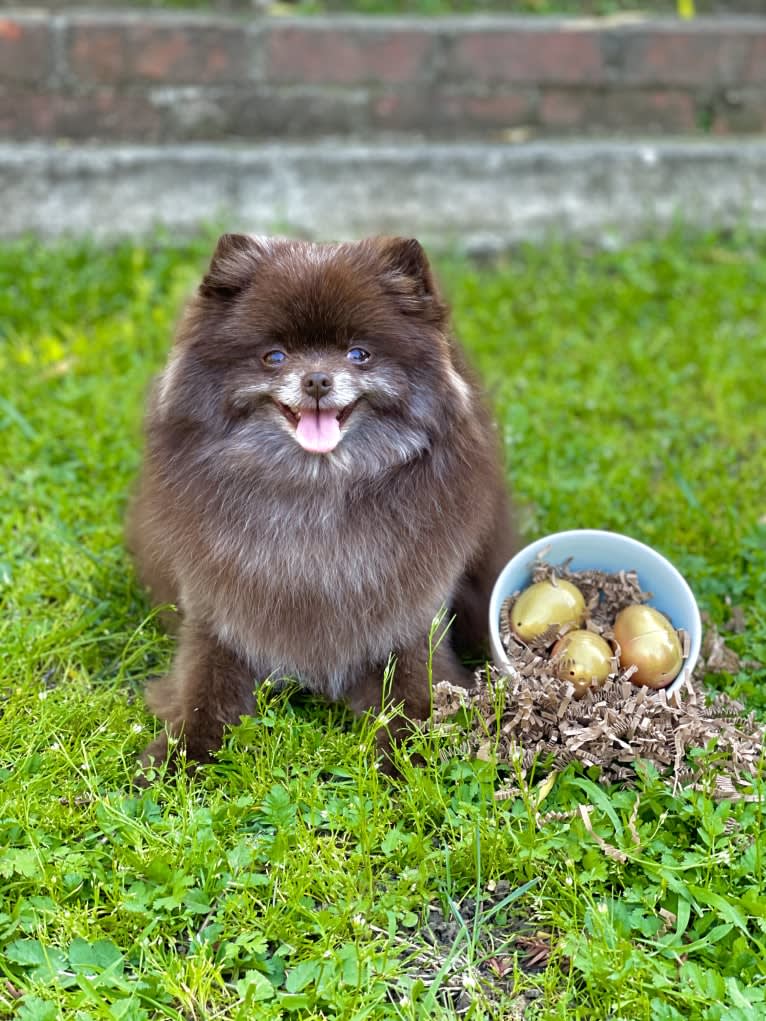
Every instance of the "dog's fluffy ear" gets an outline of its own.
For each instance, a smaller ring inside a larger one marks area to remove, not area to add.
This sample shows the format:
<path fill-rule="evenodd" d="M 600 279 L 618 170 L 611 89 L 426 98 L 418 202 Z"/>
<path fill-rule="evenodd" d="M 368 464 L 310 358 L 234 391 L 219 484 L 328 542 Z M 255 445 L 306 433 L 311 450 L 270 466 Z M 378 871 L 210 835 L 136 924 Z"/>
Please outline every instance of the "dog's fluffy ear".
<path fill-rule="evenodd" d="M 257 274 L 258 267 L 267 254 L 269 246 L 266 239 L 250 235 L 226 233 L 219 238 L 209 268 L 200 285 L 199 292 L 203 297 L 226 298 L 234 296 L 250 284 Z"/>
<path fill-rule="evenodd" d="M 438 322 L 446 319 L 447 309 L 440 295 L 426 254 L 420 242 L 413 238 L 392 237 L 377 239 L 378 250 L 387 271 L 388 281 L 391 289 L 402 302 L 402 310 L 409 314 L 420 315 Z"/>
<path fill-rule="evenodd" d="M 414 238 L 392 237 L 379 239 L 379 243 L 381 254 L 387 266 L 406 277 L 416 284 L 421 294 L 426 295 L 436 295 L 436 286 L 426 254 L 420 242 Z"/>

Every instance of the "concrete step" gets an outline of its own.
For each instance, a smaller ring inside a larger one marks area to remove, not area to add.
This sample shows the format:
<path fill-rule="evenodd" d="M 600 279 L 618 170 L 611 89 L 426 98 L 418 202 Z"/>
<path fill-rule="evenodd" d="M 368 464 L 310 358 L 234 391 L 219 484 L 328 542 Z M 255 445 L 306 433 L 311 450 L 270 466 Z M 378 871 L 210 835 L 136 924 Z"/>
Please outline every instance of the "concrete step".
<path fill-rule="evenodd" d="M 87 234 L 100 238 L 143 235 L 160 224 L 174 234 L 194 232 L 204 222 L 251 232 L 279 232 L 319 238 L 353 237 L 375 233 L 400 233 L 471 251 L 498 249 L 552 235 L 581 237 L 605 244 L 668 228 L 677 218 L 701 229 L 745 224 L 766 228 L 766 140 L 552 141 L 517 144 L 357 144 L 330 139 L 315 144 L 131 146 L 63 147 L 44 143 L 0 144 L 0 234 L 6 238 L 33 232 L 44 237 Z"/>

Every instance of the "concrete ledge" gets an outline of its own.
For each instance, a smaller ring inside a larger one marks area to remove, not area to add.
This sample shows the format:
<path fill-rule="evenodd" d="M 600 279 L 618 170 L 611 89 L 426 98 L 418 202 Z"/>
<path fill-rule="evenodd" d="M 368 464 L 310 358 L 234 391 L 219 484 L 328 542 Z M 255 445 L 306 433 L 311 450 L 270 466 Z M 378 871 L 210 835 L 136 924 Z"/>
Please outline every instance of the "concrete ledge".
<path fill-rule="evenodd" d="M 352 145 L 333 139 L 314 145 L 113 147 L 63 148 L 45 144 L 0 145 L 0 193 L 4 197 L 0 234 L 8 238 L 30 232 L 46 237 L 90 234 L 98 238 L 141 235 L 160 225 L 175 233 L 191 232 L 207 221 L 252 232 L 280 232 L 320 238 L 351 237 L 374 233 L 412 233 L 431 243 L 454 244 L 466 249 L 491 249 L 552 235 L 573 236 L 608 243 L 667 228 L 678 218 L 702 229 L 746 224 L 766 229 L 766 141 L 543 142 L 521 145 L 455 144 Z"/>

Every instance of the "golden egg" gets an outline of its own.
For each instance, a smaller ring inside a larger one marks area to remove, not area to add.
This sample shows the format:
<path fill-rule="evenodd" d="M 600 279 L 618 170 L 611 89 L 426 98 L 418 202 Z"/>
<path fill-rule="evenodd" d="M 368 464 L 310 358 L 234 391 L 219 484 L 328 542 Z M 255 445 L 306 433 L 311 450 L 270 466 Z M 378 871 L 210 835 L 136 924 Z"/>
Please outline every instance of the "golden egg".
<path fill-rule="evenodd" d="M 613 652 L 608 643 L 599 635 L 586 630 L 575 630 L 567 633 L 553 646 L 552 659 L 557 676 L 574 684 L 576 696 L 582 696 L 592 685 L 599 686 L 605 681 L 612 668 Z"/>
<path fill-rule="evenodd" d="M 631 605 L 619 612 L 614 624 L 614 636 L 620 647 L 620 663 L 623 668 L 635 665 L 638 669 L 631 677 L 632 683 L 658 689 L 670 683 L 679 673 L 683 660 L 682 648 L 678 635 L 671 622 L 661 613 L 652 607 L 644 605 Z"/>
<path fill-rule="evenodd" d="M 512 631 L 523 641 L 529 641 L 539 636 L 553 626 L 573 625 L 577 626 L 582 623 L 585 616 L 585 601 L 583 595 L 576 586 L 565 580 L 557 580 L 555 584 L 549 581 L 544 581 L 533 584 L 520 594 L 514 603 L 510 614 Z"/>

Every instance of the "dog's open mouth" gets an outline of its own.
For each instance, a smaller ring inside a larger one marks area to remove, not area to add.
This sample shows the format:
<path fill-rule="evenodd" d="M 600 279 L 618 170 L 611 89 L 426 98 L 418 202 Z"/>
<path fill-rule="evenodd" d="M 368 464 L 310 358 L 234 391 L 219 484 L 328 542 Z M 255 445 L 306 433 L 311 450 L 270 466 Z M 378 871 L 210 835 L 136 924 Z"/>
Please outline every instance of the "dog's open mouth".
<path fill-rule="evenodd" d="M 275 402 L 286 419 L 294 427 L 296 439 L 305 450 L 315 453 L 328 453 L 336 447 L 341 438 L 341 428 L 358 402 L 354 401 L 342 409 L 321 408 L 316 406 L 292 408 L 280 402 Z"/>

